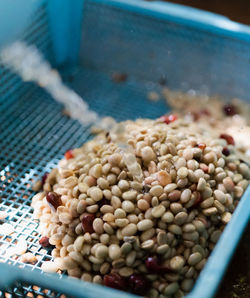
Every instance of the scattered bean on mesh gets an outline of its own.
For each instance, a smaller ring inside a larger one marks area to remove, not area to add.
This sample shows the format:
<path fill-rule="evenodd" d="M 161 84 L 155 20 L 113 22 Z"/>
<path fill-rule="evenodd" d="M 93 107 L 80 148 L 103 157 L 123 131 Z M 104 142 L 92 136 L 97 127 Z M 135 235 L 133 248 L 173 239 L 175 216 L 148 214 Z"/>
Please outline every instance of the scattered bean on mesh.
<path fill-rule="evenodd" d="M 42 264 L 43 271 L 54 272 L 65 269 L 70 276 L 148 297 L 182 297 L 190 291 L 237 205 L 248 184 L 250 177 L 250 168 L 241 158 L 244 152 L 238 150 L 237 143 L 228 145 L 225 139 L 220 138 L 220 133 L 209 125 L 197 125 L 197 122 L 174 116 L 165 116 L 155 120 L 139 119 L 135 121 L 128 121 L 118 124 L 116 131 L 122 131 L 122 135 L 103 132 L 79 148 L 70 150 L 71 154 L 60 161 L 57 168 L 51 172 L 43 183 L 43 191 L 33 197 L 32 204 L 35 219 L 40 219 L 39 231 L 42 236 L 40 243 L 45 247 L 53 245 L 52 255 L 53 260 Z M 36 260 L 27 254 L 22 257 L 31 262 Z M 230 151 L 224 155 L 226 145 Z"/>

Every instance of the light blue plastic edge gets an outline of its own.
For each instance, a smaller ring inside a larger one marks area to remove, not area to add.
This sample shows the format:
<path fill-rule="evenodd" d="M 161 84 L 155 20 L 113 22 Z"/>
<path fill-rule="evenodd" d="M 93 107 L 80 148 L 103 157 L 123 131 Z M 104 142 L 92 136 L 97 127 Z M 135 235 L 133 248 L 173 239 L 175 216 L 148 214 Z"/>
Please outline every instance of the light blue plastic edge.
<path fill-rule="evenodd" d="M 230 20 L 228 18 L 221 15 L 197 9 L 182 5 L 165 2 L 157 1 L 149 2 L 142 0 L 90 0 L 94 2 L 112 6 L 129 11 L 140 14 L 146 15 L 160 19 L 182 24 L 194 27 L 199 30 L 205 30 L 226 36 L 238 38 L 244 40 L 250 41 L 250 27 Z"/>
<path fill-rule="evenodd" d="M 0 263 L 0 289 L 6 289 L 12 286 L 16 280 L 30 285 L 35 285 L 39 286 L 44 289 L 49 289 L 53 291 L 67 295 L 71 297 L 97 298 L 102 296 L 112 298 L 136 298 L 137 296 L 95 284 L 83 281 L 75 278 L 71 278 L 66 276 L 61 276 L 60 278 L 58 274 L 45 273 L 41 274 L 41 272 L 37 270 L 35 271 L 31 271 L 25 268 L 18 268 L 17 265 L 12 266 L 4 263 Z"/>
<path fill-rule="evenodd" d="M 60 65 L 66 63 L 76 64 L 77 62 L 79 52 L 81 33 L 82 9 L 83 4 L 83 0 L 47 0 L 48 6 L 49 23 L 52 37 L 54 56 L 54 63 L 59 66 Z"/>

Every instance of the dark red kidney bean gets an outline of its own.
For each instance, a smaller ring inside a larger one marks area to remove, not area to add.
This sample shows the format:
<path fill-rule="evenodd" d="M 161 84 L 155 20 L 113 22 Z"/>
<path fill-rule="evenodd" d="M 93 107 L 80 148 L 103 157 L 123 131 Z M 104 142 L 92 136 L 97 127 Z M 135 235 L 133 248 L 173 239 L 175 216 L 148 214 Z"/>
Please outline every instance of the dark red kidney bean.
<path fill-rule="evenodd" d="M 221 138 L 226 140 L 228 144 L 233 145 L 235 145 L 235 141 L 234 141 L 233 137 L 227 134 L 224 133 L 220 135 L 220 139 Z"/>
<path fill-rule="evenodd" d="M 144 296 L 147 292 L 150 286 L 150 282 L 141 274 L 132 274 L 129 278 L 129 285 L 132 292 L 138 295 L 142 295 Z"/>
<path fill-rule="evenodd" d="M 85 214 L 82 219 L 82 227 L 84 231 L 84 232 L 93 233 L 94 231 L 93 226 L 93 222 L 95 218 L 94 214 Z"/>
<path fill-rule="evenodd" d="M 104 275 L 104 280 L 103 278 L 104 284 L 105 286 L 120 290 L 126 290 L 127 285 L 126 280 L 125 278 L 121 276 L 117 273 L 109 273 L 111 274 Z"/>
<path fill-rule="evenodd" d="M 55 192 L 48 192 L 46 196 L 46 201 L 47 199 L 48 204 L 52 210 L 56 211 L 58 207 L 62 205 L 61 196 Z"/>
<path fill-rule="evenodd" d="M 39 243 L 41 246 L 47 248 L 45 247 L 50 247 L 51 245 L 49 242 L 49 238 L 46 236 L 44 236 L 39 239 Z"/>
<path fill-rule="evenodd" d="M 227 104 L 223 106 L 223 110 L 225 115 L 228 116 L 233 116 L 237 114 L 238 112 L 238 110 L 236 106 L 232 104 Z"/>

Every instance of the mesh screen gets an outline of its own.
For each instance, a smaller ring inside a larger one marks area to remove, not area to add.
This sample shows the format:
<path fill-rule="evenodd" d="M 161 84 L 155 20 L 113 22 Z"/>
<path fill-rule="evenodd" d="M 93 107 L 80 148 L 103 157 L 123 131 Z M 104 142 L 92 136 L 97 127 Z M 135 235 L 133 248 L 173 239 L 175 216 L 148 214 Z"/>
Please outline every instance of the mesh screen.
<path fill-rule="evenodd" d="M 27 29 L 20 38 L 20 39 L 25 41 L 28 44 L 35 44 L 38 49 L 42 52 L 45 57 L 51 61 L 52 59 L 52 47 L 51 38 L 49 33 L 48 22 L 48 18 L 47 14 L 46 5 L 44 4 L 36 11 Z M 2 65 L 0 63 L 0 104 L 3 105 L 7 102 L 13 101 L 17 99 L 21 95 L 25 93 L 29 88 L 29 84 L 23 84 L 20 78 L 16 75 L 11 72 Z"/>

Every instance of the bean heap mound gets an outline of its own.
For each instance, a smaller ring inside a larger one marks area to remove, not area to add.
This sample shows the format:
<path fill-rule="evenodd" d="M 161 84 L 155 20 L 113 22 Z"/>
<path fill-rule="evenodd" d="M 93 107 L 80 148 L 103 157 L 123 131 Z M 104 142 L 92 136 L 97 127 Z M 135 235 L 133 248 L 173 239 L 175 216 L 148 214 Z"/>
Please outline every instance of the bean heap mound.
<path fill-rule="evenodd" d="M 60 162 L 58 168 L 43 178 L 43 191 L 35 195 L 32 202 L 35 218 L 40 220 L 39 229 L 42 235 L 39 243 L 44 246 L 55 245 L 52 254 L 54 261 L 44 262 L 41 268 L 45 271 L 54 272 L 65 269 L 69 275 L 88 281 L 150 297 L 163 297 L 168 296 L 181 297 L 191 290 L 193 284 L 220 236 L 225 226 L 229 222 L 241 196 L 247 187 L 250 176 L 250 167 L 238 157 L 243 153 L 239 152 L 233 138 L 226 134 L 220 134 L 210 127 L 181 119 L 176 119 L 175 115 L 161 117 L 157 121 L 141 119 L 119 123 L 122 132 L 122 140 L 111 133 L 102 133 L 80 148 L 68 151 Z"/>

